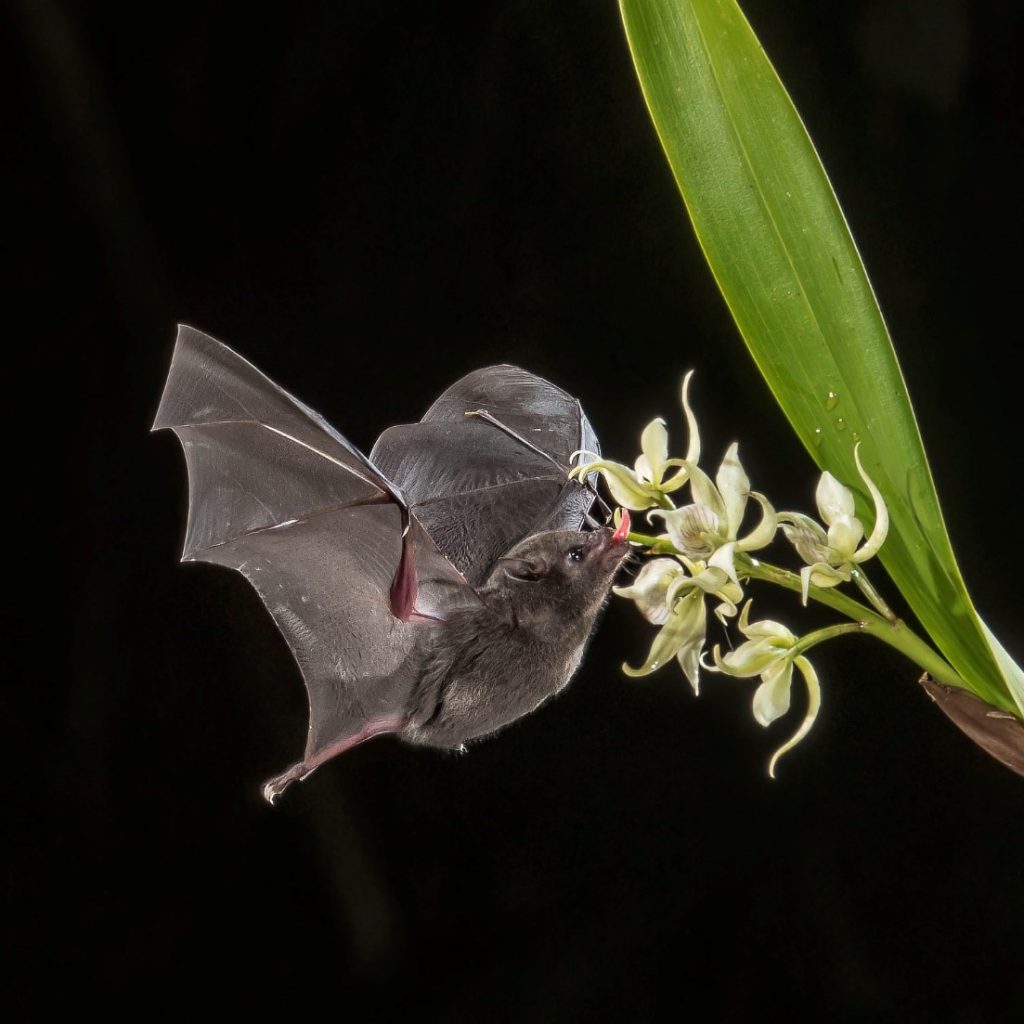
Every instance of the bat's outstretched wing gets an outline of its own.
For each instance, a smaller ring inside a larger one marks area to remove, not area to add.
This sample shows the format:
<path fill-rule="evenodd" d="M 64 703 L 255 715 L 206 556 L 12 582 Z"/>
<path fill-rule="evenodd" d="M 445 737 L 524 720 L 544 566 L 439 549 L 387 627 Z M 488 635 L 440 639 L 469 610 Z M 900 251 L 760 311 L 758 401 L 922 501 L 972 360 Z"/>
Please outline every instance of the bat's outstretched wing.
<path fill-rule="evenodd" d="M 478 602 L 476 595 L 407 509 L 391 482 L 326 422 L 225 345 L 189 327 L 181 326 L 154 429 L 173 428 L 185 450 L 190 486 L 189 513 L 183 560 L 207 561 L 239 570 L 257 590 L 287 641 L 301 669 L 310 699 L 310 725 L 304 760 L 265 787 L 268 798 L 336 754 L 375 733 L 398 730 L 402 711 L 419 674 L 423 625 L 410 619 L 443 617 L 451 610 Z"/>
<path fill-rule="evenodd" d="M 578 400 L 544 379 L 508 364 L 480 369 L 458 380 L 435 401 L 420 423 L 392 427 L 381 435 L 371 454 L 371 460 L 395 484 L 438 547 L 474 586 L 484 580 L 496 559 L 525 537 L 549 529 L 581 530 L 596 496 L 593 486 L 567 479 L 572 453 L 581 449 L 599 453 L 597 438 Z"/>

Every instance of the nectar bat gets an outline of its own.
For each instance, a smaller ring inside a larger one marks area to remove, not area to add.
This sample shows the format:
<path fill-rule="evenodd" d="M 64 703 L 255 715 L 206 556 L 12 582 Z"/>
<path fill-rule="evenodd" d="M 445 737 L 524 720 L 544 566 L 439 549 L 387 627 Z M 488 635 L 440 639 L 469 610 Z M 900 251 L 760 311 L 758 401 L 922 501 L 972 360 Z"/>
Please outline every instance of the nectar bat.
<path fill-rule="evenodd" d="M 269 801 L 329 759 L 374 736 L 389 733 L 416 744 L 451 749 L 492 733 L 533 710 L 565 685 L 576 669 L 617 570 L 627 554 L 628 515 L 614 532 L 589 515 L 597 497 L 591 481 L 570 479 L 566 470 L 576 449 L 600 450 L 579 402 L 548 382 L 511 365 L 491 366 L 469 374 L 444 391 L 419 422 L 386 429 L 367 458 L 319 416 L 222 343 L 187 326 L 181 326 L 154 429 L 173 428 L 185 451 L 191 493 L 183 561 L 204 561 L 237 569 L 254 586 L 292 650 L 306 684 L 311 715 L 304 758 L 262 788 Z"/>

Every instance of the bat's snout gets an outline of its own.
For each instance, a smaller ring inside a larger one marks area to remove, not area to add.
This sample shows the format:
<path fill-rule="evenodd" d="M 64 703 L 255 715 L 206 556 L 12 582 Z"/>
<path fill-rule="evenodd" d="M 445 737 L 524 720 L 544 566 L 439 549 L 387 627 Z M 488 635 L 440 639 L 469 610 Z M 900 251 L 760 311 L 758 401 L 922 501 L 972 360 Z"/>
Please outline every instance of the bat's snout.
<path fill-rule="evenodd" d="M 612 542 L 627 542 L 631 524 L 631 517 L 628 509 L 623 508 L 619 525 L 615 530 L 612 536 Z"/>
<path fill-rule="evenodd" d="M 628 555 L 630 550 L 627 538 L 631 523 L 628 510 L 623 510 L 620 522 L 616 530 L 606 528 L 598 532 L 597 539 L 602 565 L 617 567 Z"/>

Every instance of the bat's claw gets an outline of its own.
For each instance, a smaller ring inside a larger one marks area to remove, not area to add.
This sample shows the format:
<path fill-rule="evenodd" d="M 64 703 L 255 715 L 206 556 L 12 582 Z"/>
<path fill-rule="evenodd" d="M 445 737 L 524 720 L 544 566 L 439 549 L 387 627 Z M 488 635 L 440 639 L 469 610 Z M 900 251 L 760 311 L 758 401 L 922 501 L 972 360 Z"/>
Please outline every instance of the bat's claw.
<path fill-rule="evenodd" d="M 305 762 L 299 762 L 283 773 L 267 781 L 262 788 L 262 795 L 272 806 L 275 802 L 276 798 L 295 781 L 300 781 L 313 771 Z"/>

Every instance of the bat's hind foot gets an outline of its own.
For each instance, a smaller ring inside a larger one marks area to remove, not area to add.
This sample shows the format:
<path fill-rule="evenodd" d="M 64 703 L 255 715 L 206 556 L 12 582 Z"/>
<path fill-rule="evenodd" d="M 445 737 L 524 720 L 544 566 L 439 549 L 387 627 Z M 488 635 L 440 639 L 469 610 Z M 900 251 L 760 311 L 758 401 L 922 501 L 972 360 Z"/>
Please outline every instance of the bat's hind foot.
<path fill-rule="evenodd" d="M 306 759 L 293 765 L 280 775 L 268 780 L 264 785 L 262 791 L 264 798 L 273 805 L 278 796 L 295 781 L 302 781 L 325 762 L 356 746 L 375 736 L 401 732 L 407 720 L 403 714 L 385 716 L 368 722 L 357 732 L 311 752 L 307 752 Z"/>
<path fill-rule="evenodd" d="M 303 761 L 293 765 L 283 773 L 267 781 L 262 788 L 262 795 L 272 806 L 277 797 L 295 781 L 300 781 L 312 772 L 313 768 L 308 765 Z"/>

